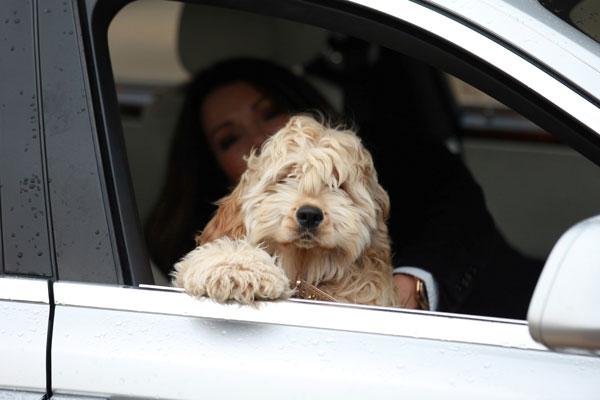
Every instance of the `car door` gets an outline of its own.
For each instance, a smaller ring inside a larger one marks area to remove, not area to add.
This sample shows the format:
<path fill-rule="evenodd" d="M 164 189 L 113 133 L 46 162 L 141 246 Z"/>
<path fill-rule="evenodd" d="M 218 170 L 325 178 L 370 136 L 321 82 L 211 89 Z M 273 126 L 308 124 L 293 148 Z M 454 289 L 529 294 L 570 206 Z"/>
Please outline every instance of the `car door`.
<path fill-rule="evenodd" d="M 54 287 L 56 306 L 52 365 L 53 389 L 56 393 L 149 398 L 229 398 L 243 396 L 249 398 L 364 397 L 395 398 L 400 395 L 423 398 L 569 398 L 574 386 L 583 398 L 597 392 L 598 358 L 553 353 L 531 340 L 525 321 L 500 320 L 423 312 L 295 300 L 260 304 L 256 307 L 217 304 L 208 299 L 196 300 L 174 289 L 158 288 L 127 288 L 58 282 Z M 566 378 L 575 386 L 563 385 Z"/>
<path fill-rule="evenodd" d="M 144 261 L 141 253 L 135 218 L 120 140 L 120 128 L 105 37 L 108 22 L 120 4 L 91 0 L 73 4 L 74 30 L 81 34 L 81 41 L 71 45 L 86 64 L 81 74 L 100 146 L 97 158 L 103 162 L 105 206 L 110 208 L 114 234 L 111 244 L 119 249 L 119 262 L 125 286 L 59 281 L 51 285 L 55 305 L 51 349 L 52 390 L 55 396 L 167 398 L 230 397 L 292 398 L 319 397 L 382 398 L 404 396 L 432 398 L 570 398 L 576 389 L 578 398 L 593 398 L 600 388 L 596 378 L 600 365 L 598 358 L 555 353 L 532 341 L 525 321 L 519 321 L 295 300 L 260 304 L 256 308 L 216 304 L 208 300 L 195 300 L 175 289 L 139 285 Z M 324 25 L 331 29 L 369 37 L 393 48 L 433 60 L 454 73 L 491 90 L 542 125 L 554 125 L 554 129 L 585 154 L 596 157 L 599 151 L 593 134 L 599 131 L 597 106 L 526 57 L 450 15 L 417 2 L 339 2 L 325 5 L 311 2 L 248 3 L 231 1 L 228 6 Z"/>

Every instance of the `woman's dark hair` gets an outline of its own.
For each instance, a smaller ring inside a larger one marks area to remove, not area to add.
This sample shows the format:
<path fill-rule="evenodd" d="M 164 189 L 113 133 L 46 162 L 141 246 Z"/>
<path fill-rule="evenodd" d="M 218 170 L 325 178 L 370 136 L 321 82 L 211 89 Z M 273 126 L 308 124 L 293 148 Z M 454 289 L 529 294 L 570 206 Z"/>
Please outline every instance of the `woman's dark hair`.
<path fill-rule="evenodd" d="M 296 76 L 286 69 L 268 61 L 249 58 L 237 58 L 221 62 L 198 74 L 185 88 L 185 98 L 171 146 L 166 181 L 159 199 L 148 220 L 145 231 L 150 256 L 159 268 L 166 273 L 170 272 L 174 263 L 195 247 L 194 237 L 196 232 L 203 229 L 216 209 L 214 202 L 228 193 L 230 183 L 218 164 L 205 139 L 200 120 L 200 109 L 205 98 L 215 90 L 228 84 L 238 82 L 247 82 L 267 96 L 282 110 L 291 114 L 298 113 L 316 113 L 330 117 L 335 116 L 332 108 L 322 96 L 302 78 Z"/>

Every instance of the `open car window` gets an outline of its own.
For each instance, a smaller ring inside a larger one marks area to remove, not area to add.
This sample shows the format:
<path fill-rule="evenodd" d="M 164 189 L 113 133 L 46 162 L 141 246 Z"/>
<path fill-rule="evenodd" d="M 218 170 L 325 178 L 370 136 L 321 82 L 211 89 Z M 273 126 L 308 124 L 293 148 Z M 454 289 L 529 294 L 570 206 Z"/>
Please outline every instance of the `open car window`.
<path fill-rule="evenodd" d="M 247 12 L 198 5 L 155 1 L 132 3 L 119 13 L 109 28 L 109 44 L 123 130 L 137 204 L 151 256 L 160 244 L 152 234 L 152 222 L 169 178 L 170 150 L 184 103 L 186 85 L 197 74 L 217 62 L 236 57 L 255 57 L 275 62 L 312 83 L 340 115 L 357 126 L 359 134 L 373 154 L 382 184 L 391 196 L 392 210 L 389 229 L 394 247 L 394 267 L 409 265 L 431 270 L 440 290 L 441 310 L 493 316 L 523 318 L 539 272 L 555 241 L 570 225 L 597 212 L 600 201 L 600 173 L 595 165 L 563 143 L 560 129 L 543 129 L 495 98 L 500 94 L 488 89 L 487 94 L 442 69 L 382 45 L 336 31 Z M 193 248 L 193 232 L 202 230 L 207 218 L 200 219 L 173 260 Z M 204 186 L 223 185 L 215 176 L 202 176 Z M 155 17 L 161 28 L 149 32 L 148 21 Z M 168 283 L 163 270 L 154 274 L 164 284 Z M 203 197 L 202 202 L 219 199 Z"/>

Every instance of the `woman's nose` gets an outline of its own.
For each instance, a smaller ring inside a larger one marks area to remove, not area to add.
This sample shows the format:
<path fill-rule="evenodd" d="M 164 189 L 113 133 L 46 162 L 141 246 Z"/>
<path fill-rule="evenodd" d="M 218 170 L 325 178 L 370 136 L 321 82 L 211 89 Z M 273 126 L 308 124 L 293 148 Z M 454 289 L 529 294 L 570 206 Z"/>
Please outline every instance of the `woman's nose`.
<path fill-rule="evenodd" d="M 265 140 L 266 138 L 265 134 L 259 133 L 253 136 L 253 145 L 257 147 L 260 147 Z"/>

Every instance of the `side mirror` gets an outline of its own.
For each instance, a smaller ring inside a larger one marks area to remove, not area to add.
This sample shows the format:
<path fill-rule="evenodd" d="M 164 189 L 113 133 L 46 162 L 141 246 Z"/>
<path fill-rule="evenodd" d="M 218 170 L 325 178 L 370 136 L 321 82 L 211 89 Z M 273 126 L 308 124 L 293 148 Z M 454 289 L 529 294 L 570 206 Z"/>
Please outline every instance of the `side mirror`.
<path fill-rule="evenodd" d="M 551 252 L 535 289 L 528 311 L 529 330 L 532 338 L 550 348 L 581 353 L 600 354 L 600 215 L 579 223 L 568 230 L 559 240 Z"/>

